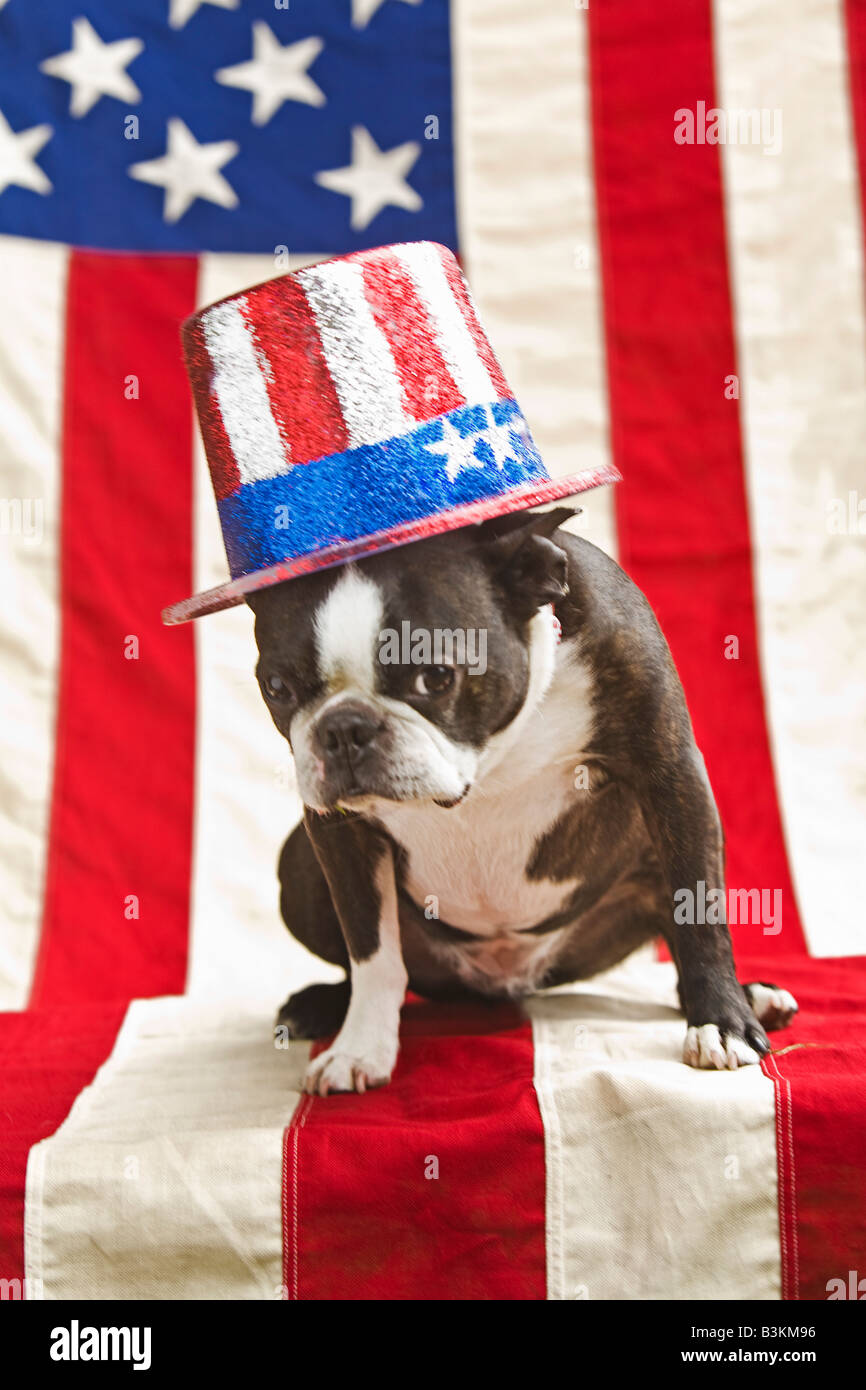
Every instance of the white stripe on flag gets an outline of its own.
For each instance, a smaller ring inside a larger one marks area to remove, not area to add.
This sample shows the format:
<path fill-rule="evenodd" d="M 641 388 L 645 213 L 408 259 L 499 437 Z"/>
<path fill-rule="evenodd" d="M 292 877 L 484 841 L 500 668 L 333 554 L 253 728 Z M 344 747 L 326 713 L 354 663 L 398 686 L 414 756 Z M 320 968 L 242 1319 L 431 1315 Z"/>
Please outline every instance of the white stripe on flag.
<path fill-rule="evenodd" d="M 469 405 L 489 403 L 497 399 L 498 393 L 480 356 L 448 280 L 439 253 L 430 245 L 408 244 L 398 248 L 397 254 L 408 270 L 436 331 L 436 340 L 455 383 Z"/>
<path fill-rule="evenodd" d="M 63 390 L 63 350 L 68 253 L 64 247 L 0 237 L 3 290 L 3 332 L 0 342 L 0 580 L 3 616 L 0 632 L 0 665 L 3 671 L 3 713 L 0 750 L 0 901 L 3 905 L 4 929 L 0 938 L 0 1010 L 23 1008 L 28 998 L 41 928 L 53 767 L 59 629 L 60 413 Z"/>
<path fill-rule="evenodd" d="M 351 447 L 374 443 L 397 436 L 414 427 L 417 422 L 404 411 L 402 391 L 395 364 L 387 339 L 378 326 L 365 296 L 362 266 L 356 263 L 331 264 L 324 275 L 313 268 L 299 276 L 316 320 L 327 365 L 339 399 Z"/>
<path fill-rule="evenodd" d="M 810 950 L 819 956 L 863 951 L 861 863 L 866 803 L 866 747 L 862 735 L 866 661 L 866 541 L 847 522 L 848 492 L 863 498 L 863 457 L 866 423 L 863 253 L 857 167 L 851 123 L 843 7 L 836 2 L 799 7 L 793 24 L 790 7 L 778 0 L 717 0 L 715 15 L 720 104 L 724 110 L 764 112 L 768 137 L 776 111 L 782 150 L 766 154 L 762 143 L 726 143 L 721 150 L 727 194 L 751 521 L 755 545 L 759 627 L 771 739 L 792 870 Z M 833 534 L 831 507 L 836 498 L 848 534 Z"/>
<path fill-rule="evenodd" d="M 527 51 L 527 8 L 525 0 L 452 0 L 452 48 L 454 64 L 460 252 L 482 321 L 552 477 L 610 464 L 599 261 L 597 245 L 585 10 L 561 0 L 536 0 L 531 12 L 531 58 Z M 601 488 L 580 496 L 584 513 L 575 527 L 611 554 L 617 553 L 612 487 Z"/>
<path fill-rule="evenodd" d="M 234 453 L 242 484 L 271 478 L 288 471 L 291 464 L 272 413 L 261 361 L 253 341 L 251 329 L 242 312 L 241 301 L 215 305 L 202 320 L 205 344 L 214 366 L 212 389 L 217 398 L 222 419 Z"/>
<path fill-rule="evenodd" d="M 301 813 L 288 746 L 272 725 L 254 677 L 256 657 L 252 613 L 245 605 L 195 622 L 197 666 L 197 744 L 191 928 L 187 989 L 195 995 L 221 995 L 234 988 L 242 998 L 263 998 L 273 1010 L 291 990 L 317 979 L 339 979 L 342 972 L 317 961 L 290 937 L 280 919 L 276 867 L 280 846 Z M 199 591 L 225 581 L 227 565 L 209 473 L 196 429 L 195 498 L 195 587 Z M 198 301 L 201 306 L 310 261 L 299 257 L 277 272 L 272 257 L 204 256 L 200 263 Z"/>
<path fill-rule="evenodd" d="M 61 1129 L 29 1151 L 26 1194 L 25 1255 L 28 1297 L 49 1300 L 69 1298 L 151 1300 L 278 1300 L 284 1296 L 282 1284 L 282 1134 L 295 1109 L 309 1048 L 295 1042 L 289 1050 L 268 1046 L 269 1010 L 246 1010 L 235 998 L 223 1003 L 218 997 L 202 1002 L 177 997 L 133 1002 L 109 1060 L 78 1098 Z"/>
<path fill-rule="evenodd" d="M 548 1298 L 555 1300 L 711 1299 L 774 1300 L 782 1295 L 777 1189 L 774 1083 L 756 1066 L 723 1073 L 694 1070 L 680 1061 L 685 1028 L 677 1003 L 674 967 L 640 952 L 619 968 L 590 982 L 529 1000 L 536 1052 L 536 1088 L 544 1124 L 547 1161 L 547 1236 Z"/>

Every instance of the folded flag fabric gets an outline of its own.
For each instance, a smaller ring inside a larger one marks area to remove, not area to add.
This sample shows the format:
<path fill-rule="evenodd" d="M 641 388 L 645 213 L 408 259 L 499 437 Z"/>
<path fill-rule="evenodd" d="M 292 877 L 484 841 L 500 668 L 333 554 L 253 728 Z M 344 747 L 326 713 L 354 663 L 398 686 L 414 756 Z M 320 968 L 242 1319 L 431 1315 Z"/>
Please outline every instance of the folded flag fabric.
<path fill-rule="evenodd" d="M 864 1090 L 866 971 L 848 971 L 849 989 L 829 1004 L 810 967 L 792 982 L 804 1001 L 805 1046 L 783 1037 L 763 1067 L 708 1075 L 683 1066 L 673 967 L 640 955 L 605 977 L 516 1006 L 436 1007 L 412 1001 L 404 1009 L 401 1058 L 391 1087 L 362 1096 L 310 1097 L 299 1094 L 310 1045 L 268 1043 L 270 1008 L 172 998 L 133 1003 L 109 1061 L 58 1132 L 31 1151 L 27 1190 L 27 1293 L 38 1298 L 378 1300 L 826 1299 L 863 1264 L 862 1172 L 866 1154 Z M 844 1136 L 825 1122 L 829 1100 Z"/>

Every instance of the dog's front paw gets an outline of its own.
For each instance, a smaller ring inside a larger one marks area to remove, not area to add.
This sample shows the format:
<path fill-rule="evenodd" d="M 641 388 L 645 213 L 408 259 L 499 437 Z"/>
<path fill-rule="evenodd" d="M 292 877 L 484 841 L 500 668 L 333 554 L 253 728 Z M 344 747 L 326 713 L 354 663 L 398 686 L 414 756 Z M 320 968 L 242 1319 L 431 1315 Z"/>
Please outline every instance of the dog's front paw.
<path fill-rule="evenodd" d="M 744 1065 L 759 1063 L 764 1052 L 769 1050 L 768 1044 L 758 1050 L 760 1046 L 756 1037 L 750 1042 L 743 1036 L 731 1031 L 723 1031 L 715 1024 L 688 1027 L 683 1052 L 683 1060 L 687 1065 L 704 1069 L 733 1070 Z M 758 1026 L 757 1033 L 763 1032 Z"/>
<path fill-rule="evenodd" d="M 361 1092 L 389 1083 L 396 1062 L 397 1048 L 381 1042 L 375 1044 L 353 1045 L 350 1039 L 343 1041 L 338 1036 L 333 1045 L 310 1062 L 304 1079 L 304 1089 L 308 1094 L 323 1096 L 337 1092 Z"/>
<path fill-rule="evenodd" d="M 762 982 L 743 985 L 743 990 L 755 1014 L 767 1031 L 783 1029 L 790 1025 L 798 1011 L 799 1007 L 796 1000 L 790 992 L 776 985 Z"/>
<path fill-rule="evenodd" d="M 338 1031 L 345 1020 L 350 998 L 350 985 L 348 981 L 313 984 L 291 995 L 282 1006 L 278 1014 L 275 1026 L 275 1036 L 280 1037 L 280 1029 L 291 1039 L 316 1039 L 332 1035 Z"/>
<path fill-rule="evenodd" d="M 742 989 L 735 980 L 722 980 L 714 989 L 705 989 L 702 997 L 692 997 L 687 1008 L 687 1032 L 682 1057 L 686 1064 L 701 1069 L 734 1070 L 745 1065 L 757 1064 L 771 1048 L 763 1027 L 750 1005 Z"/>

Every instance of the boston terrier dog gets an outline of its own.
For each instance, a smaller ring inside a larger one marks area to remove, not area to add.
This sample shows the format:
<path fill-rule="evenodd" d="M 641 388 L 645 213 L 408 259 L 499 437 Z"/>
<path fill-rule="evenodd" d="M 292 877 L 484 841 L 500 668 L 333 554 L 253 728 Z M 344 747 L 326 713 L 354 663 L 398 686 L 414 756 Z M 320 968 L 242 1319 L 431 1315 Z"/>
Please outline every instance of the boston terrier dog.
<path fill-rule="evenodd" d="M 309 1066 L 304 1084 L 309 1093 L 360 1091 L 389 1082 L 397 1058 L 400 1009 L 407 988 L 431 999 L 514 998 L 604 972 L 650 939 L 664 937 L 676 965 L 686 1028 L 683 1061 L 695 1067 L 730 1069 L 758 1061 L 769 1049 L 765 1028 L 786 1026 L 798 1008 L 790 993 L 770 984 L 738 984 L 727 925 L 677 922 L 676 890 L 724 889 L 724 845 L 719 816 L 670 652 L 647 600 L 614 561 L 587 541 L 559 529 L 574 510 L 561 506 L 545 512 L 513 513 L 261 590 L 247 597 L 255 613 L 259 686 L 276 726 L 292 747 L 305 813 L 281 851 L 281 911 L 290 932 L 314 954 L 348 972 L 345 982 L 313 985 L 289 997 L 277 1019 L 294 1038 L 337 1037 Z"/>

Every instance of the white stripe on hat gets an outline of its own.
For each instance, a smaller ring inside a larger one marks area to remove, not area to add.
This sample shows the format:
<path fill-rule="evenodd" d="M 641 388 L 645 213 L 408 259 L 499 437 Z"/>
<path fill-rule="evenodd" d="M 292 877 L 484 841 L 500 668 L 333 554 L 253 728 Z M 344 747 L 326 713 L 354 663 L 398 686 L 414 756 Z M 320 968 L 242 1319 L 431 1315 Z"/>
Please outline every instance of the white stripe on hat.
<path fill-rule="evenodd" d="M 228 303 L 218 304 L 205 315 L 202 321 L 205 344 L 214 367 L 212 386 L 235 458 L 242 483 L 265 480 L 287 472 L 291 467 L 288 444 L 284 444 L 272 413 L 264 374 L 266 366 L 253 341 L 251 329 L 241 310 L 245 300 L 241 298 Z"/>
<path fill-rule="evenodd" d="M 478 352 L 459 305 L 449 284 L 440 258 L 435 248 L 427 244 L 408 244 L 396 248 L 395 253 L 403 262 L 412 276 L 417 290 L 435 328 L 437 344 L 456 383 L 468 404 L 485 404 L 497 399 L 498 393 Z"/>
<path fill-rule="evenodd" d="M 339 399 L 351 447 L 374 443 L 398 436 L 415 427 L 417 422 L 405 412 L 400 381 L 387 339 L 378 326 L 364 293 L 363 270 L 359 263 L 332 263 L 303 271 L 298 275 L 316 320 L 326 361 Z"/>
<path fill-rule="evenodd" d="M 0 1010 L 25 1008 L 41 930 L 53 768 L 57 678 L 60 491 L 60 417 L 63 394 L 63 349 L 68 251 L 57 245 L 0 237 L 0 261 L 3 267 L 4 332 L 0 340 L 0 495 L 4 504 L 0 550 L 0 589 L 3 595 L 3 619 L 0 640 L 4 710 L 0 739 L 3 792 L 0 802 L 0 899 L 5 919 L 0 944 Z"/>
<path fill-rule="evenodd" d="M 780 0 L 722 0 L 714 7 L 720 104 L 725 111 L 758 112 L 768 124 L 760 142 L 719 144 L 728 198 L 728 224 L 742 389 L 741 406 L 755 564 L 758 624 L 770 736 L 791 868 L 810 951 L 821 956 L 862 952 L 862 826 L 866 816 L 866 749 L 862 736 L 863 691 L 866 686 L 866 540 L 850 522 L 848 496 L 864 497 L 862 460 L 866 426 L 863 250 L 856 150 L 852 131 L 844 11 L 838 4 L 800 7 L 793 42 L 790 9 Z M 763 137 L 773 135 L 772 119 L 782 148 L 766 154 Z M 833 533 L 829 508 L 835 498 L 843 532 Z"/>

